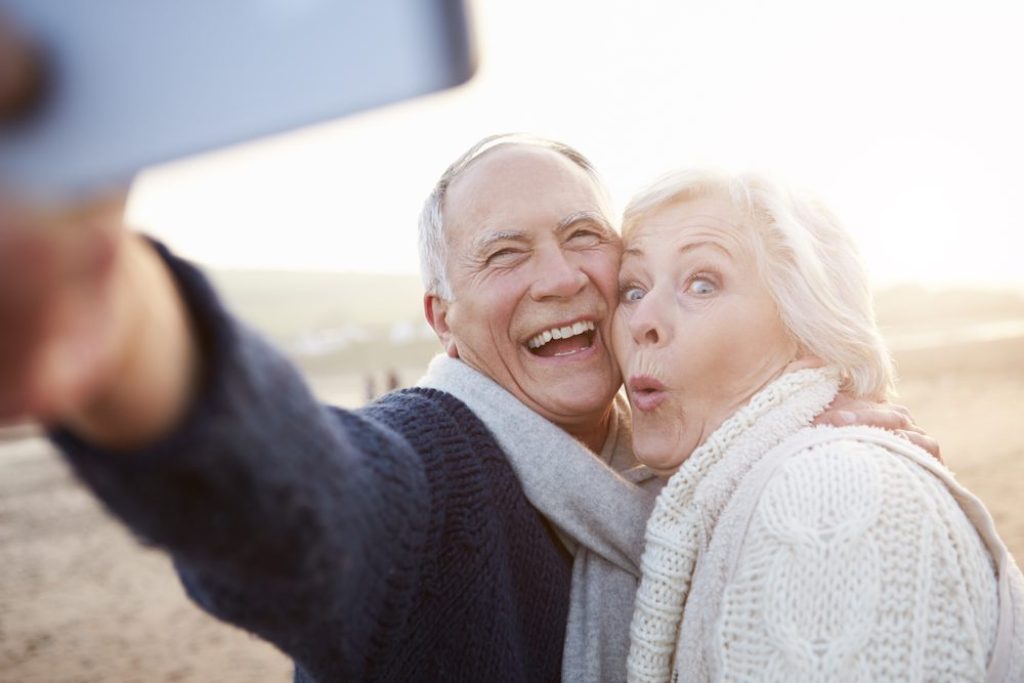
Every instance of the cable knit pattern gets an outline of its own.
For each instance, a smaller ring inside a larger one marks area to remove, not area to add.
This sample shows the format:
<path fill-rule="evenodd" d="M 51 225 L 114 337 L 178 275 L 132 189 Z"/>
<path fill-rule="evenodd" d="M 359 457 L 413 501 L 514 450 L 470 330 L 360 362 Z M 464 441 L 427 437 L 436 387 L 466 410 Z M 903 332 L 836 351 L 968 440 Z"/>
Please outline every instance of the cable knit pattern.
<path fill-rule="evenodd" d="M 206 341 L 209 375 L 187 421 L 164 441 L 143 452 L 115 454 L 100 451 L 64 431 L 52 435 L 77 472 L 110 509 L 144 539 L 169 550 L 190 596 L 209 612 L 268 639 L 296 661 L 296 681 L 558 681 L 571 582 L 571 559 L 537 510 L 529 504 L 497 441 L 464 403 L 441 391 L 420 388 L 394 393 L 360 411 L 335 410 L 317 403 L 294 368 L 265 342 L 230 318 L 199 272 L 163 251 Z"/>
<path fill-rule="evenodd" d="M 941 681 L 1020 680 L 1021 576 L 978 501 L 956 484 L 950 473 L 917 449 L 885 432 L 863 428 L 801 428 L 833 398 L 836 380 L 825 371 L 812 370 L 779 379 L 724 425 L 691 458 L 666 486 L 649 526 L 629 664 L 631 680 L 728 681 Z M 997 632 L 1016 645 L 994 666 Z M 1007 599 L 1000 603 L 1001 587 L 1007 588 Z"/>
<path fill-rule="evenodd" d="M 1008 683 L 1024 681 L 1024 584 L 1024 580 L 1017 583 L 1015 589 L 1011 588 L 1010 597 L 1012 604 L 1009 608 L 1010 613 L 1015 616 L 1015 623 L 1016 627 L 1007 643 L 1008 661 L 1002 680 Z"/>
<path fill-rule="evenodd" d="M 872 626 L 852 618 L 872 613 L 881 602 L 880 545 L 864 537 L 880 512 L 879 474 L 874 467 L 857 468 L 857 459 L 842 460 L 812 453 L 807 467 L 786 472 L 770 484 L 758 505 L 757 522 L 750 530 L 751 542 L 745 545 L 738 573 L 726 592 L 718 641 L 723 655 L 723 679 L 740 679 L 756 671 L 769 680 L 805 680 L 809 671 L 813 680 L 834 680 L 842 673 L 850 674 L 853 680 L 870 680 L 856 657 L 865 645 Z M 750 624 L 761 623 L 767 628 L 761 639 L 748 638 Z M 836 571 L 824 574 L 818 570 L 821 564 L 833 564 Z M 825 495 L 814 497 L 803 496 L 802 491 L 824 491 Z M 837 488 L 833 476 L 846 484 Z M 866 609 L 856 610 L 860 601 Z"/>

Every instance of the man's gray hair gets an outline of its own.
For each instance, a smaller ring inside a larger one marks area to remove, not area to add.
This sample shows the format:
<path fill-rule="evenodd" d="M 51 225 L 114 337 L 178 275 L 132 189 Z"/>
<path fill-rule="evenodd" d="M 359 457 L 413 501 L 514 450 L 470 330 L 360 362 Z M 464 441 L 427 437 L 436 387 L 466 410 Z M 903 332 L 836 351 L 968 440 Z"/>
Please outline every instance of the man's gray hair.
<path fill-rule="evenodd" d="M 419 252 L 423 285 L 426 293 L 433 294 L 447 300 L 452 300 L 452 292 L 447 270 L 448 246 L 445 234 L 444 202 L 448 188 L 476 159 L 496 148 L 507 145 L 522 145 L 547 149 L 560 154 L 581 168 L 590 176 L 599 192 L 606 198 L 607 194 L 603 182 L 588 159 L 578 151 L 568 145 L 553 140 L 521 133 L 505 133 L 486 137 L 475 144 L 447 168 L 428 197 L 421 212 L 419 222 Z"/>

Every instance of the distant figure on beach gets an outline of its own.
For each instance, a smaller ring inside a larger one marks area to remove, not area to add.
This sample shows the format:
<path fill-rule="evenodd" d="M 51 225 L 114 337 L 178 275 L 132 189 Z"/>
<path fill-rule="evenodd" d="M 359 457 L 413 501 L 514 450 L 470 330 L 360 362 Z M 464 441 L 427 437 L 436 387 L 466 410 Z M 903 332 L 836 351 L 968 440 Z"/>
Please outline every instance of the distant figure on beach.
<path fill-rule="evenodd" d="M 366 372 L 364 375 L 364 398 L 366 403 L 372 402 L 377 396 L 376 383 L 372 372 Z"/>

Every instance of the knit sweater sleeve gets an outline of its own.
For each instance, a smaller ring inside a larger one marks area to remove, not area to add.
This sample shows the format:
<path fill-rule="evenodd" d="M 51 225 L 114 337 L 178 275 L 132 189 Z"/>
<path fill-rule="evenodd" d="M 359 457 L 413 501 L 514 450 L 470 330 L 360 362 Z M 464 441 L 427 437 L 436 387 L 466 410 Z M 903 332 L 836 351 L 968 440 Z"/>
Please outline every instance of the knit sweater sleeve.
<path fill-rule="evenodd" d="M 294 368 L 265 342 L 229 316 L 198 271 L 159 248 L 174 275 L 205 340 L 207 374 L 200 394 L 178 431 L 142 452 L 114 454 L 100 451 L 65 430 L 51 434 L 77 473 L 111 510 L 147 542 L 169 549 L 190 594 L 209 611 L 266 637 L 297 660 L 340 681 L 361 678 L 363 665 L 388 638 L 390 630 L 403 622 L 424 556 L 430 550 L 431 502 L 422 458 L 408 441 L 378 418 L 324 407 L 315 400 Z M 424 420 L 444 421 L 419 404 L 408 409 Z"/>
<path fill-rule="evenodd" d="M 995 635 L 998 602 L 993 566 L 980 538 L 945 487 L 925 470 L 874 445 L 837 439 L 793 455 L 772 475 L 758 500 L 725 589 L 714 643 L 708 643 L 724 680 L 982 680 Z"/>

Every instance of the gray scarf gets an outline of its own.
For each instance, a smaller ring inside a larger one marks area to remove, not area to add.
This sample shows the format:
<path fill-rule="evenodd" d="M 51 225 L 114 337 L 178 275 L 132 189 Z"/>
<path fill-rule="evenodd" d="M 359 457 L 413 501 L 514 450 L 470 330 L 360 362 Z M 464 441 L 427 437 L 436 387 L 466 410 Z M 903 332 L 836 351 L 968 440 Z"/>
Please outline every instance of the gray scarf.
<path fill-rule="evenodd" d="M 611 429 L 602 453 L 598 456 L 554 424 L 541 417 L 492 380 L 457 359 L 437 355 L 418 385 L 445 391 L 465 403 L 483 421 L 500 444 L 523 487 L 527 499 L 557 528 L 560 538 L 574 558 L 569 615 L 563 659 L 563 681 L 625 681 L 629 643 L 629 628 L 640 571 L 639 566 L 646 523 L 664 481 L 636 462 L 632 452 L 628 406 L 621 395 L 616 397 Z"/>

